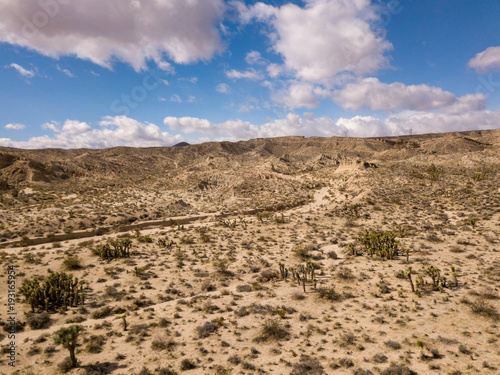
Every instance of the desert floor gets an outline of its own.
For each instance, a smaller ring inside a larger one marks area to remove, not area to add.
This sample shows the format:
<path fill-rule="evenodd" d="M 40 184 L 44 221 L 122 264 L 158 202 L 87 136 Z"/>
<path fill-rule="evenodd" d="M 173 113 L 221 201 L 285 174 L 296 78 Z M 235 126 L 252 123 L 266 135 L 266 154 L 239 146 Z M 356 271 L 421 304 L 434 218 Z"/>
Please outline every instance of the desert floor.
<path fill-rule="evenodd" d="M 31 246 L 5 246 L 1 251 L 0 297 L 4 329 L 0 337 L 3 354 L 0 361 L 0 374 L 56 374 L 65 370 L 62 364 L 70 352 L 54 342 L 55 331 L 75 323 L 83 327 L 75 353 L 80 367 L 67 370 L 69 374 L 384 374 L 496 374 L 500 372 L 499 328 L 500 246 L 500 164 L 451 157 L 429 160 L 377 161 L 369 168 L 354 162 L 288 176 L 288 181 L 311 181 L 308 202 L 289 209 L 217 217 L 225 202 L 210 210 L 210 201 L 201 194 L 180 190 L 108 190 L 66 195 L 34 187 L 22 192 L 21 196 L 54 197 L 42 207 L 30 204 L 6 212 L 1 229 L 14 231 L 25 225 L 32 229 L 25 237 L 48 234 L 50 221 L 59 218 L 79 229 L 71 219 L 86 217 L 85 211 L 130 211 L 177 203 L 179 216 L 213 212 L 214 216 L 184 224 L 180 221 L 139 230 L 121 231 L 119 226 L 104 235 L 65 241 L 53 241 Z M 85 304 L 47 313 L 32 310 L 20 291 L 24 281 L 62 271 L 84 281 Z M 7 281 L 9 265 L 16 265 L 17 311 L 16 368 L 8 367 Z M 362 242 L 364 232 L 394 234 L 398 253 L 392 257 L 371 250 Z M 94 250 L 109 241 L 128 238 L 132 241 L 130 257 L 102 260 Z M 293 269 L 303 278 L 302 265 L 308 281 L 299 284 Z M 110 217 L 100 225 L 113 224 Z"/>

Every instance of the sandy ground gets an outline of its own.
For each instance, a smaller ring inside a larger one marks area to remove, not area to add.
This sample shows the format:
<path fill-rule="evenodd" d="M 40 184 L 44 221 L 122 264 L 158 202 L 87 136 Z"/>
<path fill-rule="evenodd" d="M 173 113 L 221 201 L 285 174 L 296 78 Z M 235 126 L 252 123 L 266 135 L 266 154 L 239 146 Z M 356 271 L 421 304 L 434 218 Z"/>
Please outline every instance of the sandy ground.
<path fill-rule="evenodd" d="M 497 374 L 500 368 L 498 343 L 500 268 L 499 205 L 498 174 L 493 172 L 483 181 L 470 182 L 470 178 L 449 173 L 435 181 L 412 178 L 406 170 L 381 163 L 378 169 L 343 168 L 323 179 L 324 187 L 311 191 L 314 198 L 309 204 L 265 217 L 253 215 L 127 233 L 133 241 L 131 257 L 107 261 L 93 255 L 92 248 L 124 233 L 22 248 L 6 248 L 0 253 L 4 270 L 9 265 L 17 265 L 17 287 L 35 276 L 47 277 L 49 271 L 66 271 L 85 281 L 86 302 L 84 308 L 73 307 L 63 312 L 53 312 L 45 328 L 33 329 L 28 325 L 16 335 L 16 368 L 9 367 L 6 355 L 0 361 L 0 374 L 55 374 L 69 351 L 53 343 L 54 333 L 62 327 L 77 323 L 85 329 L 78 339 L 77 357 L 81 367 L 70 370 L 69 374 L 158 374 L 175 373 L 198 374 L 410 374 Z M 397 232 L 400 254 L 391 260 L 369 255 L 358 239 L 365 229 Z M 308 259 L 315 265 L 315 282 L 309 279 L 304 288 L 292 275 L 292 269 L 305 264 Z M 18 323 L 33 320 L 28 306 L 19 292 L 16 307 Z M 428 266 L 438 267 L 445 278 L 444 286 L 432 289 Z M 7 276 L 4 272 L 0 288 L 3 321 L 7 319 Z M 423 284 L 413 293 L 407 276 L 401 273 L 411 268 L 415 285 L 421 276 Z M 81 268 L 65 270 L 64 261 L 76 255 Z M 170 248 L 161 247 L 158 242 L 161 237 L 175 242 Z M 280 262 L 289 270 L 287 280 L 280 278 Z M 5 332 L 0 338 L 6 354 L 9 340 Z M 321 291 L 332 291 L 330 299 L 321 297 Z M 469 220 L 474 217 L 479 219 L 473 228 Z M 128 328 L 125 332 L 122 322 L 125 314 Z M 451 267 L 455 268 L 456 284 Z"/>

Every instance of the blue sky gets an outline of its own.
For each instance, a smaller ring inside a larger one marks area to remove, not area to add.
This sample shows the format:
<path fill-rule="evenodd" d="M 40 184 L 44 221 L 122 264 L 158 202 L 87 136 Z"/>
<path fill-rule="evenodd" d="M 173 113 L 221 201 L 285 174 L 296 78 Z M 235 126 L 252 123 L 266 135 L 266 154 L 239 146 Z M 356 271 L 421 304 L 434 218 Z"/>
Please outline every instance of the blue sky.
<path fill-rule="evenodd" d="M 183 141 L 193 143 L 214 140 L 238 140 L 289 135 L 320 136 L 348 135 L 364 137 L 419 133 L 499 128 L 500 121 L 500 2 L 463 0 L 418 1 L 320 0 L 295 1 L 151 0 L 44 0 L 32 1 L 0 0 L 0 146 L 26 148 L 98 148 L 118 146 L 167 146 Z"/>

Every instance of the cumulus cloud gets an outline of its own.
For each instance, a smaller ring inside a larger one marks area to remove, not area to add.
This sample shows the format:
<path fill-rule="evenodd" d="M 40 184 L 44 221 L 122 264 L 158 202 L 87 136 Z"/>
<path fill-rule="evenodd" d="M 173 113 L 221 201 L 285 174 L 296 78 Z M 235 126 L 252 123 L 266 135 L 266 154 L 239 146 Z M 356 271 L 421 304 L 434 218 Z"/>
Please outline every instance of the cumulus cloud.
<path fill-rule="evenodd" d="M 280 90 L 272 95 L 273 101 L 284 104 L 288 108 L 292 109 L 296 108 L 305 107 L 310 109 L 318 107 L 319 103 L 316 98 L 314 85 L 307 83 L 291 83 L 286 89 Z"/>
<path fill-rule="evenodd" d="M 242 79 L 259 80 L 264 79 L 264 78 L 263 74 L 259 72 L 252 68 L 251 69 L 244 71 L 240 71 L 233 69 L 226 72 L 226 76 L 231 79 Z"/>
<path fill-rule="evenodd" d="M 164 122 L 170 129 L 187 134 L 199 134 L 203 140 L 211 139 L 234 141 L 255 138 L 262 138 L 297 135 L 308 136 L 321 136 L 325 137 L 336 136 L 374 137 L 408 134 L 410 128 L 415 133 L 429 133 L 455 131 L 462 131 L 476 129 L 496 129 L 500 120 L 500 111 L 478 111 L 461 114 L 454 114 L 426 112 L 405 111 L 382 119 L 371 116 L 355 116 L 351 118 L 341 118 L 334 120 L 328 117 L 315 118 L 308 113 L 303 117 L 291 113 L 282 119 L 276 119 L 258 126 L 251 123 L 239 120 L 232 120 L 219 123 L 213 123 L 206 119 L 187 117 L 165 117 Z"/>
<path fill-rule="evenodd" d="M 223 94 L 229 94 L 230 90 L 230 86 L 224 83 L 221 83 L 216 86 L 216 91 Z"/>
<path fill-rule="evenodd" d="M 156 61 L 161 69 L 171 69 L 169 63 L 164 60 L 164 55 L 177 63 L 188 63 L 200 60 L 207 60 L 223 49 L 217 25 L 222 20 L 226 3 L 222 0 L 160 0 L 156 1 L 142 0 L 119 0 L 53 1 L 31 1 L 1 0 L 0 5 L 0 41 L 33 49 L 44 55 L 56 58 L 65 55 L 74 55 L 79 58 L 89 60 L 99 65 L 110 68 L 114 59 L 128 63 L 138 70 L 145 68 L 147 59 Z"/>
<path fill-rule="evenodd" d="M 264 61 L 259 51 L 251 51 L 250 52 L 246 54 L 245 59 L 246 62 L 251 65 L 264 63 Z"/>
<path fill-rule="evenodd" d="M 5 126 L 6 129 L 15 130 L 21 130 L 25 129 L 26 126 L 24 124 L 14 123 L 10 123 L 6 125 Z"/>
<path fill-rule="evenodd" d="M 243 22 L 250 22 L 254 19 L 269 25 L 272 30 L 269 34 L 274 50 L 283 57 L 285 67 L 295 72 L 296 78 L 314 82 L 323 82 L 342 72 L 351 72 L 357 75 L 363 75 L 372 73 L 388 65 L 386 53 L 392 49 L 392 44 L 385 40 L 380 31 L 374 30 L 373 24 L 380 20 L 375 7 L 369 0 L 357 0 L 353 1 L 337 0 L 305 0 L 305 7 L 300 7 L 291 3 L 278 7 L 259 2 L 249 7 L 241 2 L 236 3 L 236 7 Z"/>
<path fill-rule="evenodd" d="M 68 120 L 63 124 L 62 131 L 64 133 L 66 133 L 74 135 L 82 133 L 86 133 L 90 131 L 92 128 L 85 122 L 81 122 L 74 120 Z"/>
<path fill-rule="evenodd" d="M 470 60 L 467 65 L 469 67 L 476 70 L 479 74 L 487 73 L 496 70 L 500 70 L 500 45 L 495 47 L 490 47 L 483 51 L 475 55 L 475 57 Z"/>
<path fill-rule="evenodd" d="M 457 98 L 453 93 L 434 87 L 423 84 L 419 85 L 407 85 L 397 82 L 389 84 L 381 82 L 376 78 L 371 77 L 360 80 L 356 82 L 347 84 L 344 88 L 334 91 L 332 95 L 333 100 L 345 109 L 356 110 L 362 108 L 368 108 L 374 110 L 405 110 L 424 111 L 438 109 L 445 112 L 451 113 L 461 113 L 472 110 L 479 110 L 484 108 L 486 97 L 482 94 L 472 94 Z"/>
<path fill-rule="evenodd" d="M 34 77 L 35 76 L 35 72 L 32 70 L 26 69 L 23 67 L 15 63 L 13 63 L 7 66 L 15 69 L 19 74 L 25 78 L 30 79 Z"/>
<path fill-rule="evenodd" d="M 58 123 L 54 122 L 45 124 L 41 127 L 55 132 L 52 136 L 48 135 L 33 137 L 27 141 L 14 141 L 8 138 L 0 138 L 0 145 L 6 147 L 29 148 L 105 148 L 119 146 L 142 147 L 165 146 L 170 146 L 174 144 L 185 140 L 183 136 L 179 135 L 173 135 L 167 132 L 163 132 L 159 127 L 151 123 L 142 123 L 134 119 L 123 116 L 107 116 L 100 121 L 97 128 L 93 128 L 85 122 L 80 122 L 76 120 L 68 120 L 60 127 Z"/>

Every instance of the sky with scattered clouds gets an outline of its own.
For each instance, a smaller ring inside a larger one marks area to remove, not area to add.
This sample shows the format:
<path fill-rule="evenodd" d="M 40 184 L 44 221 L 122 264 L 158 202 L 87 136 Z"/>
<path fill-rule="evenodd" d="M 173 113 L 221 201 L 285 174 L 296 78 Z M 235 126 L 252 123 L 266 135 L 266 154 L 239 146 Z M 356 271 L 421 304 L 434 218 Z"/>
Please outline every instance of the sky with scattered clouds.
<path fill-rule="evenodd" d="M 179 142 L 231 141 L 291 135 L 375 137 L 393 135 L 500 128 L 500 1 L 449 0 L 431 1 L 403 0 L 98 0 L 0 0 L 0 146 L 24 148 L 99 148 L 119 146 L 169 146 Z"/>

